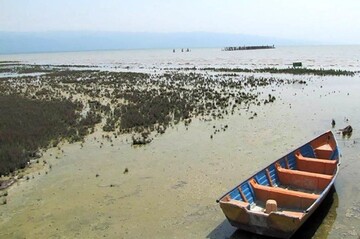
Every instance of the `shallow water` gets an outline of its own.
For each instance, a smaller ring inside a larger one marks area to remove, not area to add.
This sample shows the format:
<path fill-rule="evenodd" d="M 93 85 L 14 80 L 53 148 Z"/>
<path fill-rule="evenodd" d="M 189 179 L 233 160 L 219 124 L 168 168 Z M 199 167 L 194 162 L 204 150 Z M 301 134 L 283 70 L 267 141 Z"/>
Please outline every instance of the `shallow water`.
<path fill-rule="evenodd" d="M 280 68 L 292 66 L 293 62 L 302 62 L 304 67 L 315 68 L 346 69 L 344 70 L 360 71 L 360 45 L 346 46 L 278 46 L 274 49 L 239 51 L 223 51 L 219 48 L 199 48 L 191 49 L 191 52 L 183 52 L 177 51 L 173 53 L 172 49 L 127 50 L 111 51 L 77 52 L 53 53 L 24 54 L 8 55 L 0 55 L 1 61 L 19 61 L 30 64 L 83 65 L 97 66 L 98 68 L 107 70 L 156 71 L 163 68 L 189 68 L 193 67 L 202 68 L 206 67 L 247 68 L 254 68 L 273 67 Z"/>
<path fill-rule="evenodd" d="M 237 230 L 229 225 L 215 200 L 254 172 L 325 131 L 331 129 L 331 118 L 335 119 L 337 123 L 335 130 L 351 124 L 355 130 L 349 139 L 336 135 L 342 155 L 340 172 L 335 184 L 335 191 L 329 198 L 307 227 L 300 229 L 297 238 L 360 238 L 360 187 L 358 183 L 360 163 L 360 77 L 312 77 L 307 86 L 289 85 L 265 89 L 277 97 L 275 103 L 262 106 L 251 106 L 248 112 L 243 110 L 222 120 L 208 122 L 195 120 L 187 128 L 182 124 L 169 128 L 165 134 L 159 136 L 149 145 L 135 148 L 130 145 L 130 136 L 126 135 L 113 140 L 112 143 L 102 138 L 98 131 L 88 137 L 82 148 L 80 144 L 66 145 L 62 146 L 63 152 L 55 148 L 45 153 L 44 158 L 52 167 L 47 166 L 38 173 L 33 174 L 34 178 L 22 181 L 8 190 L 7 204 L 0 207 L 0 238 L 207 238 L 264 238 Z M 214 125 L 218 129 L 227 124 L 229 129 L 214 134 Z M 259 115 L 250 121 L 251 111 Z M 124 174 L 125 167 L 130 171 Z"/>

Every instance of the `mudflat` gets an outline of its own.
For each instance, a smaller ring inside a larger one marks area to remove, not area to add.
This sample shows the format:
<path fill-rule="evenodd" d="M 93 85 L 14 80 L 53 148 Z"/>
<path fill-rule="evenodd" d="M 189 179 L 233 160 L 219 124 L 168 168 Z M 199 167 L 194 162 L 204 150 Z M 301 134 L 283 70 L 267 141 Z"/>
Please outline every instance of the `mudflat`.
<path fill-rule="evenodd" d="M 94 132 L 85 136 L 83 141 L 70 144 L 63 141 L 56 147 L 47 149 L 39 160 L 52 164 L 30 172 L 28 180 L 22 179 L 8 189 L 7 204 L 0 206 L 0 237 L 9 238 L 170 238 L 252 238 L 249 234 L 237 231 L 228 224 L 215 200 L 225 191 L 267 164 L 284 155 L 294 147 L 329 129 L 335 131 L 351 124 L 354 130 L 350 138 L 336 134 L 343 159 L 329 211 L 315 228 L 302 229 L 299 233 L 312 232 L 312 238 L 358 238 L 360 221 L 360 186 L 353 180 L 359 177 L 360 136 L 357 129 L 360 122 L 360 77 L 356 75 L 352 77 L 346 76 L 294 76 L 290 79 L 306 80 L 306 84 L 271 84 L 254 88 L 260 104 L 252 103 L 237 107 L 234 113 L 223 113 L 220 117 L 193 115 L 190 125 L 181 120 L 178 124 L 170 123 L 164 134 L 154 135 L 152 142 L 142 146 L 132 146 L 132 132 L 122 132 L 115 137 L 113 132 L 104 132 L 101 127 L 95 127 Z M 264 104 L 270 94 L 276 98 L 273 102 Z M 331 126 L 332 118 L 336 120 L 335 128 Z"/>

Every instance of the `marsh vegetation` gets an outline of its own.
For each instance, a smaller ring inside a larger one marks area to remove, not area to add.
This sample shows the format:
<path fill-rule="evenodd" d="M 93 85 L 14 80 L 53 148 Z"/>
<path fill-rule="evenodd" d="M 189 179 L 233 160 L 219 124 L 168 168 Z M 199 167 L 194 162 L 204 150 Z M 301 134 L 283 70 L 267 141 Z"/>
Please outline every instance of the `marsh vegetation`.
<path fill-rule="evenodd" d="M 133 134 L 133 144 L 151 143 L 150 135 L 164 133 L 168 127 L 183 122 L 188 126 L 191 122 L 192 118 L 197 117 L 203 120 L 221 119 L 231 114 L 235 114 L 247 109 L 252 105 L 259 105 L 271 103 L 276 100 L 275 96 L 262 92 L 266 87 L 284 84 L 306 84 L 306 81 L 291 79 L 287 80 L 270 77 L 241 76 L 234 74 L 209 74 L 205 71 L 180 73 L 177 71 L 158 73 L 114 72 L 94 70 L 88 70 L 52 69 L 48 66 L 39 66 L 29 69 L 40 72 L 46 71 L 44 75 L 2 78 L 0 82 L 0 101 L 1 105 L 0 128 L 0 160 L 1 164 L 0 174 L 8 174 L 26 166 L 35 151 L 49 147 L 54 147 L 61 141 L 66 139 L 70 142 L 83 141 L 85 136 L 93 132 L 96 125 L 105 132 L 110 132 L 115 136 L 121 134 Z M 5 64 L 14 64 L 13 68 L 18 69 L 18 62 Z M 229 69 L 225 72 L 237 72 L 237 70 Z M 254 118 L 257 114 L 253 112 L 250 118 Z M 206 69 L 212 71 L 217 69 Z"/>
<path fill-rule="evenodd" d="M 79 113 L 83 106 L 80 102 L 72 102 L 69 100 L 60 100 L 56 99 L 48 100 L 43 100 L 27 98 L 17 95 L 0 95 L 0 110 L 1 114 L 0 121 L 0 174 L 6 175 L 13 172 L 17 169 L 22 169 L 28 164 L 31 158 L 40 157 L 39 149 L 45 149 L 49 147 L 55 147 L 62 139 L 66 139 L 71 142 L 82 140 L 84 136 L 88 134 L 90 129 L 98 122 L 90 112 L 85 118 L 80 117 Z"/>

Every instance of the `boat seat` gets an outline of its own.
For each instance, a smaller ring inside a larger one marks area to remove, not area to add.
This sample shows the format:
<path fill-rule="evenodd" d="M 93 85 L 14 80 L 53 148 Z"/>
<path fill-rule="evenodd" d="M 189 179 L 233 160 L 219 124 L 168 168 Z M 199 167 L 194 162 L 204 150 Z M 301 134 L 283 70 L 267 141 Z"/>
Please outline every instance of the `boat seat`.
<path fill-rule="evenodd" d="M 337 160 L 322 159 L 316 158 L 311 158 L 302 156 L 302 155 L 298 150 L 295 154 L 296 159 L 297 163 L 297 169 L 303 171 L 322 174 L 333 175 L 337 165 Z"/>
<path fill-rule="evenodd" d="M 282 185 L 286 185 L 296 187 L 302 189 L 317 191 L 321 191 L 326 188 L 329 184 L 333 177 L 334 176 L 330 175 L 315 173 L 304 171 L 287 169 L 283 168 L 277 162 L 276 167 L 278 176 L 280 181 Z"/>
<path fill-rule="evenodd" d="M 266 186 L 258 184 L 252 177 L 249 181 L 255 193 L 256 199 L 265 202 L 270 199 L 276 200 L 278 206 L 288 208 L 307 209 L 320 195 L 313 194 L 292 190 L 276 187 Z"/>
<path fill-rule="evenodd" d="M 328 144 L 323 144 L 323 145 L 316 147 L 314 150 L 317 157 L 326 159 L 330 159 L 331 155 L 332 155 L 333 151 L 332 147 Z"/>

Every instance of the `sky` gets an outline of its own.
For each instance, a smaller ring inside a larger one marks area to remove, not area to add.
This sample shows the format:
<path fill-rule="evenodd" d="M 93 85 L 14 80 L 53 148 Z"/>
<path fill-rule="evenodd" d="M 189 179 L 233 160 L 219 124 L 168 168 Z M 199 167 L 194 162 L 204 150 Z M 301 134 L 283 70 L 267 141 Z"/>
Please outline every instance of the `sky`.
<path fill-rule="evenodd" d="M 301 40 L 307 40 L 328 43 L 351 44 L 360 44 L 360 0 L 221 0 L 73 0 L 0 0 L 0 31 L 25 32 L 64 31 L 105 31 L 128 32 L 209 32 L 243 34 Z"/>

